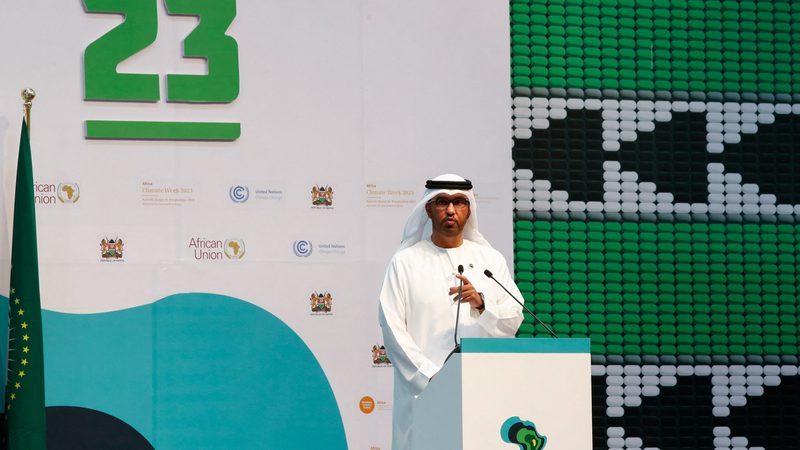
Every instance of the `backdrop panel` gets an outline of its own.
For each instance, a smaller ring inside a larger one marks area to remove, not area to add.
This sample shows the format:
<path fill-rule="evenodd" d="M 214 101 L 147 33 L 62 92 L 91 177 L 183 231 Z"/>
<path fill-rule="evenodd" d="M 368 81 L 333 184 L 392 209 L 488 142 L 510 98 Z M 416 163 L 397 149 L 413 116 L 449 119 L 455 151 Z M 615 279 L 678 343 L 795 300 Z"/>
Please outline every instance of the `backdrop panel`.
<path fill-rule="evenodd" d="M 425 179 L 447 172 L 461 173 L 475 182 L 483 231 L 506 255 L 511 255 L 511 176 L 508 80 L 508 6 L 483 2 L 279 1 L 223 1 L 204 6 L 175 1 L 107 2 L 33 2 L 8 7 L 0 19 L 0 39 L 5 42 L 0 69 L 0 143 L 4 157 L 5 208 L 9 212 L 21 111 L 18 91 L 27 86 L 37 89 L 31 122 L 45 334 L 46 395 L 52 424 L 78 423 L 86 417 L 114 417 L 156 448 L 313 448 L 321 440 L 330 448 L 388 448 L 391 413 L 391 364 L 384 356 L 377 318 L 377 296 L 386 263 L 397 246 L 405 217 L 422 193 Z M 8 241 L 1 239 L 0 254 L 8 268 Z M 314 439 L 304 432 L 313 423 Z"/>

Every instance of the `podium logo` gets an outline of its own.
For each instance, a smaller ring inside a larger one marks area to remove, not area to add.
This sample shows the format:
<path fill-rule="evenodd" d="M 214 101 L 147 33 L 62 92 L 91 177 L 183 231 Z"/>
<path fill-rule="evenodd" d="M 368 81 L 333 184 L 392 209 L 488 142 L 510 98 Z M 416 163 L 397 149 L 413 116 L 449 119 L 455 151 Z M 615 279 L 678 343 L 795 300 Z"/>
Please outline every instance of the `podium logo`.
<path fill-rule="evenodd" d="M 521 450 L 543 450 L 547 442 L 547 438 L 539 434 L 534 424 L 529 421 L 524 421 L 517 416 L 506 419 L 501 428 L 501 436 L 504 442 L 519 445 Z"/>

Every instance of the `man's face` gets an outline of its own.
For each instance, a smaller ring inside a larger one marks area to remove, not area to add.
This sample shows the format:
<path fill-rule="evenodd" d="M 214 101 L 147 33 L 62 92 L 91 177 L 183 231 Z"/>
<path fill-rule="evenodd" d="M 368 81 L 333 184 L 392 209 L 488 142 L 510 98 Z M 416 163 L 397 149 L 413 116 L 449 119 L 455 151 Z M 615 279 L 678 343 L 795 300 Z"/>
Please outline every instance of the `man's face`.
<path fill-rule="evenodd" d="M 461 235 L 467 220 L 470 215 L 470 207 L 469 202 L 466 196 L 462 194 L 456 194 L 452 195 L 444 194 L 439 194 L 426 204 L 426 211 L 432 222 L 432 227 L 433 233 L 451 237 Z"/>

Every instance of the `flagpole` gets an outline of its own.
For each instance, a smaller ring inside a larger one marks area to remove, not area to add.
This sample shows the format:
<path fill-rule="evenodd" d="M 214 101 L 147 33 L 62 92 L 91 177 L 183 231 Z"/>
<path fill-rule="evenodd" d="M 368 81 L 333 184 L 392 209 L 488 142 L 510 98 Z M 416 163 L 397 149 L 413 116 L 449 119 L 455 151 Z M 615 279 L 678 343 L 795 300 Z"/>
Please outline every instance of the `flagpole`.
<path fill-rule="evenodd" d="M 8 337 L 9 345 L 4 407 L 6 414 L 1 426 L 5 428 L 0 438 L 9 450 L 47 450 L 46 414 L 41 299 L 39 284 L 33 177 L 29 134 L 26 121 L 30 120 L 31 103 L 35 94 L 32 89 L 25 89 L 22 93 L 25 117 L 21 127 L 14 201 L 11 252 L 9 302 Z"/>
<path fill-rule="evenodd" d="M 21 96 L 24 102 L 23 103 L 24 114 L 28 130 L 28 134 L 30 135 L 31 120 L 30 115 L 31 114 L 32 102 L 36 94 L 34 90 L 30 88 L 26 88 L 21 92 Z"/>

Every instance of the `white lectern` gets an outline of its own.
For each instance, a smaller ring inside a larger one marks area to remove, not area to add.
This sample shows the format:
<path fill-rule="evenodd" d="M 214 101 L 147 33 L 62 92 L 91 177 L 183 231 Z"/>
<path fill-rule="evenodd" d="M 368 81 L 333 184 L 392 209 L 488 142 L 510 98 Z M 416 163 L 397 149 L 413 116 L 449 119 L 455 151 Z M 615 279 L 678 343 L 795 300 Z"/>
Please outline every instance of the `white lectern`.
<path fill-rule="evenodd" d="M 412 440 L 414 449 L 509 450 L 513 449 L 550 450 L 590 450 L 592 446 L 591 386 L 590 339 L 546 338 L 513 339 L 463 338 L 461 345 L 462 352 L 452 356 L 414 403 Z M 509 444 L 528 442 L 522 447 Z"/>

